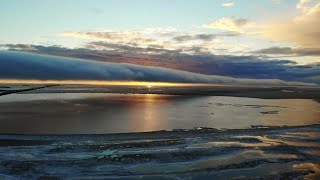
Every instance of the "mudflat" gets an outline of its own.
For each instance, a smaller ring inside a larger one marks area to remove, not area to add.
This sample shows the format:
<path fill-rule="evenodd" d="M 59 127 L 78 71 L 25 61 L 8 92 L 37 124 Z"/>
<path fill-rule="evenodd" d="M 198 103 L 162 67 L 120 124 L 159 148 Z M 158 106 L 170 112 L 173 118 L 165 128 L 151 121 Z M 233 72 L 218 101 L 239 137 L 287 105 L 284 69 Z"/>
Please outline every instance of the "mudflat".
<path fill-rule="evenodd" d="M 0 178 L 9 179 L 131 179 L 184 179 L 188 178 L 199 179 L 252 179 L 256 178 L 275 179 L 319 179 L 320 145 L 320 116 L 319 91 L 318 87 L 267 87 L 263 88 L 245 87 L 140 87 L 72 86 L 65 85 L 55 86 L 31 85 L 3 85 L 0 93 L 8 91 L 0 97 Z"/>

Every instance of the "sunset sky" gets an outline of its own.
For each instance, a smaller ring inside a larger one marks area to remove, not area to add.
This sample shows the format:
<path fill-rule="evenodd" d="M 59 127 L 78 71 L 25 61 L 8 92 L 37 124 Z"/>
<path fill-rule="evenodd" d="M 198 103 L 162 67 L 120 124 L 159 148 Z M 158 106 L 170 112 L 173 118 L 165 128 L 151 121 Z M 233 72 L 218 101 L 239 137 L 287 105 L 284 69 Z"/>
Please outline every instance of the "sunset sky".
<path fill-rule="evenodd" d="M 61 56 L 116 63 L 126 63 L 145 66 L 160 67 L 208 75 L 216 75 L 237 78 L 264 79 L 279 79 L 287 81 L 295 81 L 320 83 L 320 0 L 218 0 L 73 0 L 1 0 L 0 5 L 0 49 L 5 50 L 25 51 L 35 53 Z"/>

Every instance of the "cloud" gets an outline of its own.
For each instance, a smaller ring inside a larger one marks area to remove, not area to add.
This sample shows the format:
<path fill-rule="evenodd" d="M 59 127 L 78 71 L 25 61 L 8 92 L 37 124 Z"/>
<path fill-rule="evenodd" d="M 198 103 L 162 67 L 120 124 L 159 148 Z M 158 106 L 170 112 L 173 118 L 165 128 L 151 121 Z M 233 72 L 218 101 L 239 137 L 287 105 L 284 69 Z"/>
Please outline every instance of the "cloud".
<path fill-rule="evenodd" d="M 277 42 L 281 42 L 290 43 L 300 47 L 307 48 L 320 48 L 320 27 L 320 20 L 319 22 L 320 16 L 320 1 L 314 1 L 314 6 L 307 6 L 311 1 L 300 0 L 296 7 L 301 11 L 297 16 L 290 19 L 263 24 L 264 29 L 263 36 Z"/>
<path fill-rule="evenodd" d="M 197 40 L 210 41 L 216 38 L 217 37 L 213 34 L 199 34 L 195 35 L 182 35 L 174 37 L 173 36 L 173 40 L 178 41 L 186 41 Z"/>
<path fill-rule="evenodd" d="M 204 25 L 203 26 L 207 28 L 217 29 L 220 30 L 238 32 L 256 38 L 263 38 L 273 42 L 289 44 L 292 46 L 295 46 L 299 48 L 310 49 L 320 49 L 320 27 L 320 20 L 320 0 L 299 0 L 296 6 L 297 11 L 297 15 L 293 17 L 278 17 L 278 19 L 267 22 L 262 22 L 258 23 L 247 19 L 242 18 L 230 17 L 225 17 Z"/>
<path fill-rule="evenodd" d="M 305 9 L 307 4 L 313 0 L 299 0 L 297 4 L 296 3 L 296 8 L 299 9 Z"/>
<path fill-rule="evenodd" d="M 231 17 L 227 18 L 225 17 L 204 25 L 204 27 L 209 28 L 223 30 L 229 31 L 233 31 L 241 33 L 245 32 L 245 29 L 252 27 L 255 24 L 251 21 L 247 19 Z"/>
<path fill-rule="evenodd" d="M 259 54 L 276 55 L 282 55 L 299 56 L 320 56 L 320 49 L 306 48 L 300 48 L 282 47 L 269 47 L 271 48 L 260 49 L 252 52 L 252 53 Z"/>
<path fill-rule="evenodd" d="M 286 60 L 267 60 L 262 57 L 256 56 L 215 55 L 203 52 L 201 47 L 190 47 L 189 51 L 194 51 L 194 54 L 186 54 L 182 52 L 186 50 L 169 50 L 153 47 L 144 48 L 126 45 L 112 44 L 105 42 L 90 42 L 86 48 L 79 48 L 71 49 L 62 47 L 52 46 L 26 45 L 3 45 L 11 50 L 20 51 L 26 51 L 41 54 L 49 54 L 59 56 L 79 58 L 103 62 L 126 63 L 145 66 L 169 68 L 179 70 L 210 75 L 215 75 L 228 76 L 238 78 L 269 79 L 280 79 L 286 81 L 298 81 L 316 83 L 320 84 L 319 75 L 320 77 L 320 63 L 300 65 L 294 61 Z M 288 53 L 292 50 L 275 48 L 273 49 L 261 50 L 261 53 Z"/>
<path fill-rule="evenodd" d="M 258 80 L 252 79 L 244 79 L 227 77 L 212 75 L 206 75 L 177 70 L 155 67 L 147 67 L 128 64 L 110 63 L 106 63 L 76 59 L 43 55 L 39 55 L 19 52 L 0 51 L 0 74 L 2 79 L 25 79 L 48 80 L 108 80 L 141 81 L 166 82 L 200 83 L 212 83 L 231 84 L 254 85 L 300 85 L 304 83 L 288 82 L 275 79 Z"/>
<path fill-rule="evenodd" d="M 148 49 L 161 48 L 165 50 L 175 50 L 180 51 L 186 53 L 191 53 L 206 52 L 217 53 L 222 52 L 221 49 L 223 49 L 233 52 L 237 51 L 238 45 L 237 43 L 231 43 L 223 42 L 224 38 L 231 37 L 236 37 L 242 35 L 237 32 L 208 33 L 199 33 L 184 31 L 179 31 L 174 28 L 165 28 L 163 29 L 153 29 L 131 30 L 119 30 L 121 31 L 113 30 L 87 31 L 81 32 L 74 31 L 61 33 L 60 36 L 87 39 L 87 40 L 83 42 L 94 41 L 100 41 L 110 45 L 111 44 L 116 44 L 126 46 L 132 46 L 140 48 Z M 97 48 L 106 48 L 106 46 L 94 46 Z M 154 51 L 150 51 L 149 53 L 156 52 Z M 94 48 L 93 44 L 90 45 Z M 193 50 L 197 49 L 197 51 Z"/>
<path fill-rule="evenodd" d="M 104 40 L 109 42 L 120 43 L 131 43 L 150 44 L 158 44 L 162 43 L 155 39 L 151 38 L 141 37 L 142 31 L 138 31 L 131 30 L 133 31 L 110 31 L 102 32 L 104 31 L 92 32 L 64 32 L 60 34 L 62 36 L 91 39 L 100 40 Z"/>
<path fill-rule="evenodd" d="M 224 32 L 226 33 L 214 34 L 205 34 L 201 33 L 197 34 L 189 34 L 181 35 L 173 37 L 173 40 L 181 42 L 182 41 L 192 41 L 196 40 L 207 41 L 211 41 L 218 37 L 234 37 L 239 36 L 242 34 L 235 32 Z"/>
<path fill-rule="evenodd" d="M 91 49 L 104 49 L 111 50 L 114 52 L 119 53 L 138 54 L 156 54 L 173 53 L 177 53 L 180 51 L 178 50 L 172 50 L 164 49 L 161 47 L 155 46 L 143 47 L 127 45 L 117 44 L 100 41 L 93 41 L 95 42 L 90 42 L 86 44 L 86 48 L 87 47 Z"/>
<path fill-rule="evenodd" d="M 135 46 L 138 47 L 155 47 L 155 46 L 163 48 L 168 48 L 173 49 L 179 46 L 183 46 L 186 44 L 173 43 L 171 39 L 175 36 L 181 36 L 180 32 L 178 32 L 173 28 L 155 29 L 149 28 L 151 29 L 133 30 L 106 30 L 94 31 L 80 32 L 74 31 L 61 33 L 60 36 L 77 38 L 81 38 L 90 40 L 99 41 L 103 41 L 107 43 Z"/>
<path fill-rule="evenodd" d="M 223 3 L 222 6 L 225 7 L 231 7 L 235 5 L 235 3 L 233 2 L 229 2 L 227 3 Z"/>

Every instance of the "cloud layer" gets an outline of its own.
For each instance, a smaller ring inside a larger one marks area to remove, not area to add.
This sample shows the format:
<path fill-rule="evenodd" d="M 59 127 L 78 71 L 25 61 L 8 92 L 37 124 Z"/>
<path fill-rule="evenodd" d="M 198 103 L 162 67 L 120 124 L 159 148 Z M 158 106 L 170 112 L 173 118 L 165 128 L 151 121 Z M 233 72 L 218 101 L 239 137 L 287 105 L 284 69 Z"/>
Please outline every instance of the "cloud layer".
<path fill-rule="evenodd" d="M 75 59 L 59 57 L 40 55 L 18 52 L 0 51 L 0 76 L 4 79 L 26 79 L 49 80 L 107 80 L 144 81 L 167 82 L 199 83 L 212 83 L 231 84 L 254 85 L 298 85 L 302 83 L 287 82 L 275 79 L 267 80 L 241 79 L 220 76 L 212 75 L 206 75 L 170 69 L 153 67 L 147 67 L 135 65 L 115 63 L 105 63 Z"/>
<path fill-rule="evenodd" d="M 271 47 L 269 48 L 261 49 L 251 52 L 254 53 L 259 54 L 276 55 L 281 55 L 298 56 L 320 56 L 320 49 L 308 48 L 300 48 L 282 47 Z"/>
<path fill-rule="evenodd" d="M 41 54 L 48 54 L 67 57 L 72 57 L 92 60 L 104 62 L 127 63 L 146 66 L 161 67 L 210 75 L 215 75 L 228 76 L 238 78 L 267 79 L 279 79 L 287 81 L 297 81 L 315 83 L 320 84 L 320 63 L 314 63 L 302 65 L 297 64 L 295 61 L 285 60 L 279 60 L 275 59 L 271 60 L 266 60 L 264 57 L 254 56 L 216 55 L 205 53 L 195 47 L 191 50 L 197 54 L 186 54 L 179 50 L 170 50 L 155 48 L 147 48 L 135 47 L 126 45 L 112 44 L 104 42 L 90 42 L 87 48 L 70 49 L 62 47 L 18 44 L 9 44 L 4 46 L 11 50 L 20 51 L 26 51 Z M 297 50 L 273 48 L 271 49 L 263 49 L 257 54 L 266 53 L 290 53 Z M 99 46 L 99 49 L 91 49 L 90 46 Z M 311 52 L 303 51 L 303 53 L 314 53 L 316 52 Z M 106 47 L 106 49 L 101 50 L 102 47 Z M 147 54 L 152 51 L 154 53 Z"/>
<path fill-rule="evenodd" d="M 151 28 L 147 29 L 135 30 L 112 30 L 90 31 L 73 31 L 61 33 L 60 36 L 72 38 L 82 39 L 87 42 L 91 42 L 91 48 L 105 48 L 107 47 L 94 46 L 94 42 L 97 41 L 102 42 L 106 44 L 115 44 L 124 46 L 132 46 L 138 48 L 144 48 L 170 50 L 181 51 L 181 52 L 193 54 L 194 53 L 193 49 L 198 49 L 198 51 L 207 52 L 222 52 L 221 49 L 227 50 L 231 52 L 238 49 L 237 44 L 233 43 L 229 43 L 221 42 L 221 39 L 231 38 L 235 38 L 241 35 L 239 32 L 218 32 L 214 33 L 206 32 L 198 32 L 184 31 L 178 30 L 174 28 Z"/>

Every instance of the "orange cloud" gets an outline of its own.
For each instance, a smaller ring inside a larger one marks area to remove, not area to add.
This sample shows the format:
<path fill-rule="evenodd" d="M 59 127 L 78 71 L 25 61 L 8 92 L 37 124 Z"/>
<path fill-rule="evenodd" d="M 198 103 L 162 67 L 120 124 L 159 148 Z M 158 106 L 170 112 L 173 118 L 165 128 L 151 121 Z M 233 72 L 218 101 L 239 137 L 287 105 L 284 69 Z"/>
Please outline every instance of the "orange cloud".
<path fill-rule="evenodd" d="M 288 20 L 269 23 L 263 25 L 264 29 L 262 34 L 266 37 L 278 42 L 282 42 L 291 43 L 295 45 L 300 47 L 311 48 L 320 48 L 320 20 L 319 22 L 320 16 L 320 2 L 312 7 L 306 7 L 306 3 L 310 1 L 302 0 L 297 5 L 297 9 L 301 9 L 303 11 L 299 15 L 293 18 Z"/>

